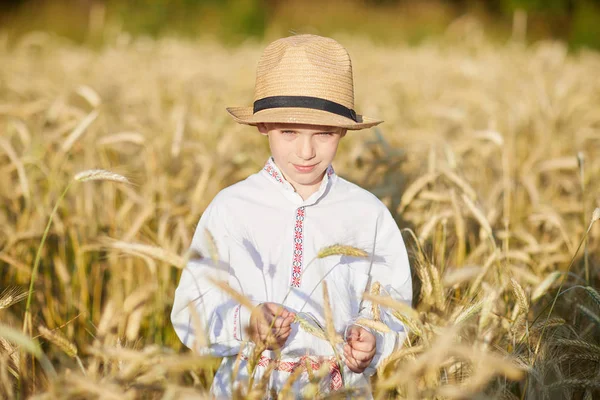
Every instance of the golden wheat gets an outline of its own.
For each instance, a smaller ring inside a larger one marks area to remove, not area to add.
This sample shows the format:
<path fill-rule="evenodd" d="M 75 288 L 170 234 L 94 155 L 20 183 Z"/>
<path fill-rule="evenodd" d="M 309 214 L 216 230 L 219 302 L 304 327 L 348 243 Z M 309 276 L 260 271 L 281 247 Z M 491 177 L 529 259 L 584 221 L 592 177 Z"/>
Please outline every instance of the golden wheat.
<path fill-rule="evenodd" d="M 74 180 L 82 182 L 98 180 L 107 181 L 111 181 L 121 183 L 130 183 L 127 178 L 119 174 L 104 170 L 98 169 L 93 169 L 91 170 L 86 170 L 78 173 L 74 176 Z"/>
<path fill-rule="evenodd" d="M 62 350 L 66 354 L 71 357 L 76 357 L 78 353 L 77 347 L 66 338 L 57 332 L 55 332 L 41 325 L 37 327 L 41 336 Z"/>
<path fill-rule="evenodd" d="M 378 369 L 373 388 L 374 398 L 508 397 L 513 398 L 571 397 L 578 390 L 585 399 L 597 395 L 597 376 L 583 371 L 596 371 L 600 306 L 598 275 L 593 273 L 600 247 L 598 174 L 600 159 L 597 130 L 598 81 L 587 79 L 598 71 L 599 54 L 588 51 L 572 56 L 559 42 L 500 46 L 486 42 L 471 19 L 460 19 L 449 28 L 442 45 L 433 41 L 415 46 L 373 46 L 363 40 L 340 40 L 361 58 L 354 66 L 357 108 L 386 120 L 379 130 L 344 137 L 334 164 L 340 174 L 369 187 L 389 206 L 396 220 L 412 225 L 408 251 L 415 280 L 413 307 L 389 297 L 390 282 L 374 282 L 363 299 L 373 321 L 401 323 L 408 332 L 402 347 L 393 352 Z M 240 68 L 259 55 L 263 45 L 248 43 L 232 50 L 206 41 L 190 42 L 178 39 L 140 39 L 117 30 L 102 49 L 92 51 L 38 31 L 7 47 L 0 34 L 0 78 L 5 83 L 0 94 L 0 119 L 4 128 L 0 146 L 0 260 L 3 287 L 21 287 L 31 282 L 36 249 L 58 189 L 75 182 L 106 180 L 126 185 L 81 185 L 59 205 L 41 256 L 33 293 L 32 314 L 40 325 L 59 326 L 68 342 L 80 344 L 86 367 L 75 370 L 56 344 L 45 347 L 60 375 L 55 377 L 34 340 L 7 328 L 23 321 L 18 292 L 0 295 L 2 346 L 13 349 L 0 356 L 0 392 L 10 386 L 16 397 L 28 397 L 20 388 L 31 387 L 40 398 L 156 398 L 205 397 L 220 360 L 178 353 L 182 345 L 169 324 L 168 313 L 179 274 L 191 255 L 184 256 L 201 213 L 220 190 L 255 172 L 269 153 L 261 135 L 225 119 L 224 106 L 251 101 L 252 68 Z M 316 257 L 342 256 L 388 260 L 388 254 L 371 254 L 344 241 L 340 235 Z M 326 366 L 320 371 L 305 370 L 310 380 L 304 394 L 320 397 L 321 380 L 330 372 Z M 265 378 L 250 386 L 241 381 L 235 390 L 237 397 L 265 397 Z M 201 326 L 200 310 L 190 310 L 198 348 L 210 346 Z M 339 345 L 341 336 L 318 330 L 310 321 L 296 320 L 299 326 Z M 224 282 L 217 282 L 218 289 L 250 308 L 254 304 Z M 207 234 L 209 257 L 218 262 L 217 242 Z M 262 349 L 256 346 L 247 365 L 252 370 Z M 293 391 L 294 374 L 281 395 L 301 396 Z M 31 352 L 38 361 L 16 358 L 21 349 Z M 551 315 L 547 306 L 554 296 L 559 296 Z M 67 75 L 74 85 L 56 86 Z M 579 251 L 576 245 L 587 231 L 589 235 Z M 109 171 L 118 168 L 132 178 Z M 334 309 L 326 317 L 329 330 Z M 401 73 L 388 65 L 402 65 Z"/>
<path fill-rule="evenodd" d="M 27 297 L 27 292 L 17 287 L 14 286 L 4 289 L 0 295 L 0 310 L 5 309 L 12 306 L 12 305 L 21 301 Z"/>
<path fill-rule="evenodd" d="M 352 246 L 336 244 L 321 249 L 317 254 L 317 258 L 322 259 L 330 256 L 337 255 L 348 256 L 353 257 L 366 258 L 370 255 L 365 251 Z"/>

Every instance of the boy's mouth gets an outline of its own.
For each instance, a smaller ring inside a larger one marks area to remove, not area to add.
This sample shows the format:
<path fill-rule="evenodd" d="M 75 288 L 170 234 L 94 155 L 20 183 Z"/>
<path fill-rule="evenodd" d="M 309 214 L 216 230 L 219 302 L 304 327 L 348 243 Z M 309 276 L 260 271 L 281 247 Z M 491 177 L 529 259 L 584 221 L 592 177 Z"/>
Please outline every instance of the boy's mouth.
<path fill-rule="evenodd" d="M 317 164 L 310 165 L 306 166 L 294 164 L 293 165 L 298 172 L 303 173 L 307 173 L 312 171 L 317 165 Z"/>

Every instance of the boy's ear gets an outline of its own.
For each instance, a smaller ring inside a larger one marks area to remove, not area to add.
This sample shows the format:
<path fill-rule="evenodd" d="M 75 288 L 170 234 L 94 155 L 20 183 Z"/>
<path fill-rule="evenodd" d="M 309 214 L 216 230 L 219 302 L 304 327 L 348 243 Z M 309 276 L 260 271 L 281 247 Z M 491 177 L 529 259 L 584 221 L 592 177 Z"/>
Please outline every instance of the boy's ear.
<path fill-rule="evenodd" d="M 341 132 L 341 138 L 342 138 L 346 135 L 347 131 L 347 129 L 342 129 Z"/>
<path fill-rule="evenodd" d="M 266 124 L 264 123 L 260 123 L 256 125 L 259 132 L 263 135 L 267 135 L 268 133 L 268 128 Z"/>

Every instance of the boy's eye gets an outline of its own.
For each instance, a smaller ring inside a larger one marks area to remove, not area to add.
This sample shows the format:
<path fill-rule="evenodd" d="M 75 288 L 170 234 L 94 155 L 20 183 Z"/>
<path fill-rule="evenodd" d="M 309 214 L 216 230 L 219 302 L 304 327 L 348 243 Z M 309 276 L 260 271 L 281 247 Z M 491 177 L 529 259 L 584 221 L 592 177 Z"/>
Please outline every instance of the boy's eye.
<path fill-rule="evenodd" d="M 321 132 L 323 133 L 319 133 L 318 135 L 327 137 L 328 136 L 332 136 L 335 134 L 332 132 Z"/>
<path fill-rule="evenodd" d="M 296 132 L 292 131 L 282 131 L 282 134 L 287 135 L 292 135 Z"/>

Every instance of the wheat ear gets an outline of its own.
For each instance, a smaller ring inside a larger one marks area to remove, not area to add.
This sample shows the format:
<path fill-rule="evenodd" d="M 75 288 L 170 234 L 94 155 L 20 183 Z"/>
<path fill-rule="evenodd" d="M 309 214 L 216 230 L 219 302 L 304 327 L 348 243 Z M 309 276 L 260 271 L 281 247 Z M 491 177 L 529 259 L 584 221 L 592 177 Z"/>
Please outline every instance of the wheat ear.
<path fill-rule="evenodd" d="M 371 305 L 371 309 L 373 317 L 373 320 L 379 322 L 381 321 L 381 311 L 379 305 L 372 302 Z M 377 281 L 375 281 L 372 286 L 370 292 L 371 295 L 375 296 L 379 296 L 381 291 L 381 284 Z"/>
<path fill-rule="evenodd" d="M 327 341 L 327 337 L 323 331 L 315 327 L 303 318 L 302 318 L 297 314 L 295 314 L 294 321 L 292 322 L 298 323 L 300 327 L 301 328 L 306 332 L 314 336 Z"/>
<path fill-rule="evenodd" d="M 131 182 L 124 176 L 116 173 L 101 169 L 89 169 L 91 170 L 86 170 L 79 173 L 74 176 L 74 180 L 81 182 L 101 180 L 102 181 L 111 181 L 113 182 L 129 184 Z"/>
<path fill-rule="evenodd" d="M 0 296 L 0 310 L 5 309 L 22 300 L 27 297 L 27 292 L 20 289 L 17 287 L 13 286 L 4 290 Z"/>
<path fill-rule="evenodd" d="M 371 320 L 366 318 L 359 318 L 355 321 L 357 325 L 361 325 L 375 330 L 383 333 L 387 333 L 391 332 L 390 328 L 384 323 L 380 321 Z"/>
<path fill-rule="evenodd" d="M 365 251 L 355 247 L 346 245 L 336 244 L 321 249 L 318 253 L 316 257 L 320 259 L 335 255 L 352 256 L 350 257 L 366 258 L 370 255 Z"/>
<path fill-rule="evenodd" d="M 38 328 L 38 330 L 41 336 L 58 347 L 66 354 L 71 357 L 76 357 L 78 353 L 77 347 L 66 338 L 57 332 L 40 325 Z"/>

